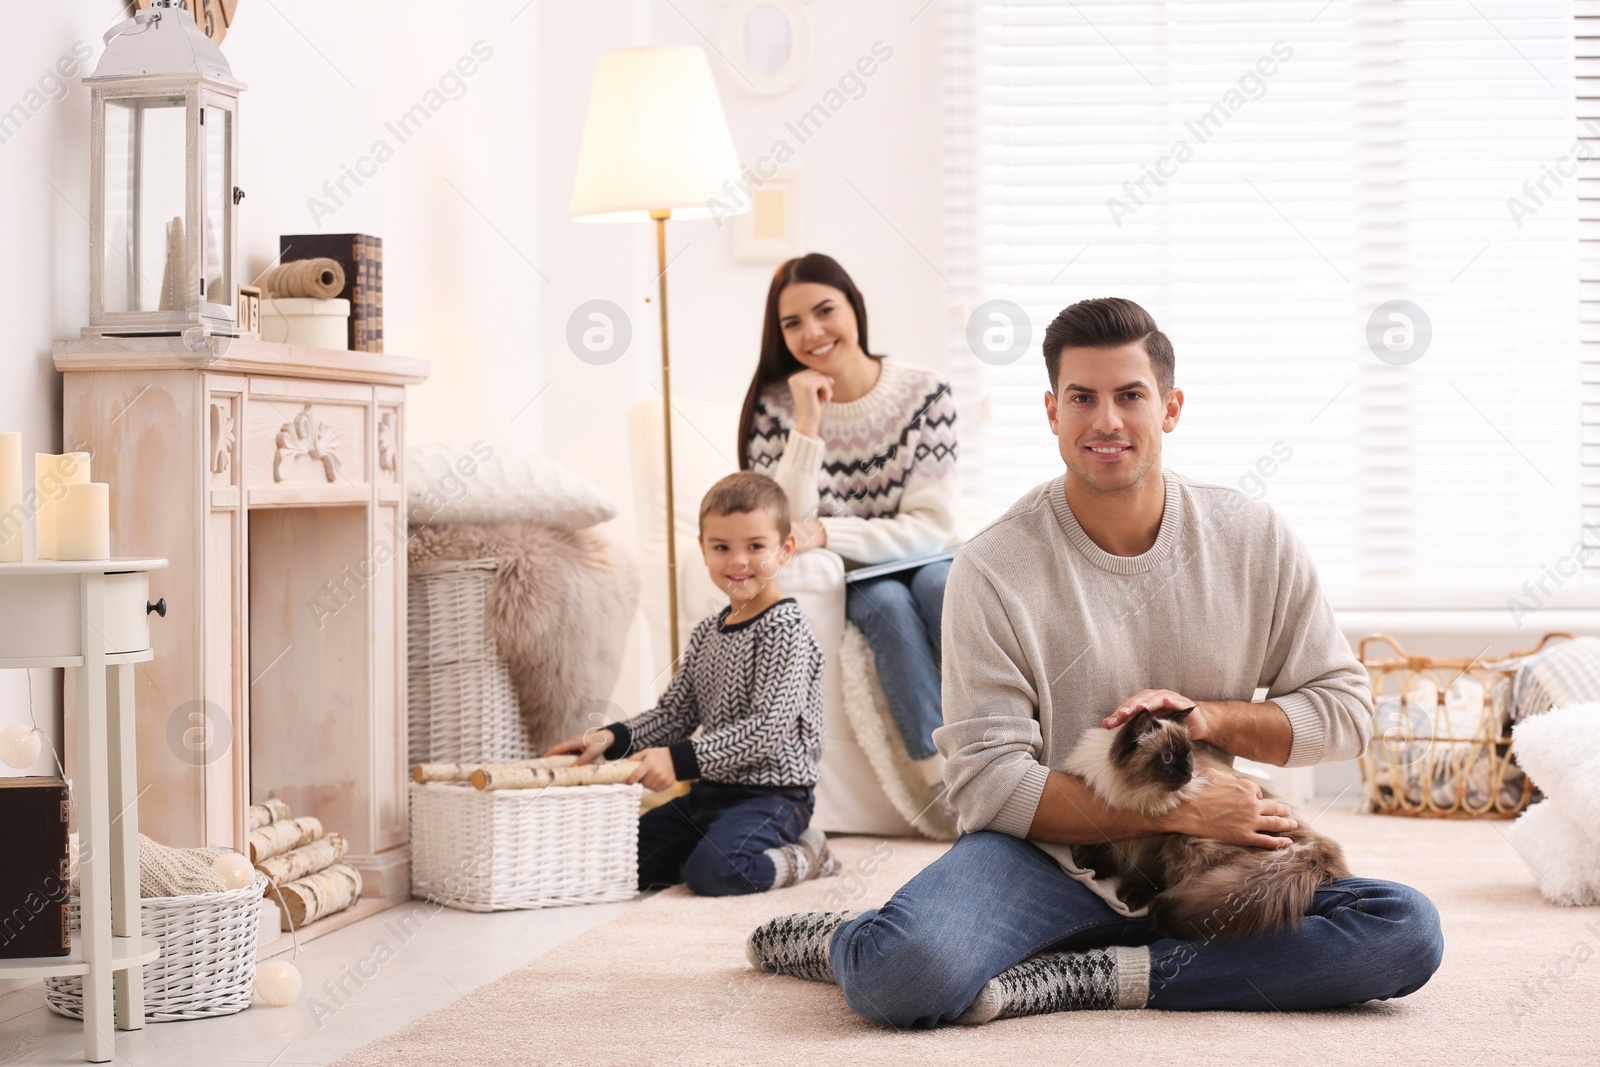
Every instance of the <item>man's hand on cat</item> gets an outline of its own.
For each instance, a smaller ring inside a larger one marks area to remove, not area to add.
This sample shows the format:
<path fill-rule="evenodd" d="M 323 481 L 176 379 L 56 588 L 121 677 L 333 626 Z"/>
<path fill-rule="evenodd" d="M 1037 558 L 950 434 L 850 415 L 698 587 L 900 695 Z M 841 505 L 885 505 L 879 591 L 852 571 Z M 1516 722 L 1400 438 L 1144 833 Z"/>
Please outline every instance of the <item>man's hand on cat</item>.
<path fill-rule="evenodd" d="M 1219 771 L 1197 772 L 1193 781 L 1198 790 L 1163 819 L 1164 830 L 1246 846 L 1265 848 L 1283 848 L 1293 844 L 1290 839 L 1275 835 L 1296 829 L 1298 825 L 1287 804 L 1264 797 L 1262 788 L 1256 781 Z"/>
<path fill-rule="evenodd" d="M 1156 690 L 1146 689 L 1121 702 L 1116 710 L 1101 722 L 1105 729 L 1116 729 L 1131 719 L 1141 710 L 1149 710 L 1160 718 L 1174 711 L 1193 709 L 1185 722 L 1192 740 L 1206 740 L 1208 733 L 1205 705 L 1170 690 Z"/>

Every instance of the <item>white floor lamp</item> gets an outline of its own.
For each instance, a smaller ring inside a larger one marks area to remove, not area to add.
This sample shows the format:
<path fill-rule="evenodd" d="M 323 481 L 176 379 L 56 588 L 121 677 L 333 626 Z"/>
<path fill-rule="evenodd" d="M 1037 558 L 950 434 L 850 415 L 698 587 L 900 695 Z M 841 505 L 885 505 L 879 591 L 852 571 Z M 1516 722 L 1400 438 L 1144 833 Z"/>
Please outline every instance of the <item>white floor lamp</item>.
<path fill-rule="evenodd" d="M 748 208 L 748 196 L 731 197 L 727 182 L 738 183 L 741 170 L 705 53 L 692 45 L 617 50 L 601 56 L 592 86 L 570 213 L 575 222 L 655 222 L 659 289 L 667 536 L 666 540 L 672 665 L 676 671 L 680 652 L 675 532 L 665 237 L 666 219 L 705 219 L 717 215 L 735 214 Z"/>

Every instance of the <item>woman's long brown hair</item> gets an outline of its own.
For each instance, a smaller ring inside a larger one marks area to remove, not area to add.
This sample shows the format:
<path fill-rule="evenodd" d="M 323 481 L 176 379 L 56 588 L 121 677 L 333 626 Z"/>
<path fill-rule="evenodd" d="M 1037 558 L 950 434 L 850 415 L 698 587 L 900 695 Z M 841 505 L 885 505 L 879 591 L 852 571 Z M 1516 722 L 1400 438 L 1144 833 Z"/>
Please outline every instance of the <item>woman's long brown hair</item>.
<path fill-rule="evenodd" d="M 771 383 L 782 381 L 805 367 L 792 355 L 784 339 L 779 314 L 779 296 L 790 285 L 798 283 L 817 283 L 837 289 L 844 294 L 856 317 L 859 345 L 863 353 L 874 359 L 882 359 L 882 354 L 873 354 L 869 348 L 867 316 L 862 295 L 848 274 L 833 258 L 821 253 L 813 253 L 784 262 L 774 273 L 767 297 L 759 363 L 745 399 L 739 422 L 737 449 L 740 469 L 750 469 L 749 440 L 753 427 L 756 403 L 764 387 Z"/>

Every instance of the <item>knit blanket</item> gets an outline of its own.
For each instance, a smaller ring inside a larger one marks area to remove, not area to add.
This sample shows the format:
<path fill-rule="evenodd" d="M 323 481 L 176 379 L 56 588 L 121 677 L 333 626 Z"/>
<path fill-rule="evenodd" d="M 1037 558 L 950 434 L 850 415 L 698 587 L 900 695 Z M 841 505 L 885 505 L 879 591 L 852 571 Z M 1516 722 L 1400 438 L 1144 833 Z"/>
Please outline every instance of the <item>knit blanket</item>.
<path fill-rule="evenodd" d="M 922 836 L 935 840 L 955 840 L 957 832 L 954 813 L 924 780 L 910 756 L 892 716 L 877 673 L 874 654 L 860 628 L 847 621 L 839 654 L 843 695 L 843 708 L 855 735 L 891 805 Z"/>

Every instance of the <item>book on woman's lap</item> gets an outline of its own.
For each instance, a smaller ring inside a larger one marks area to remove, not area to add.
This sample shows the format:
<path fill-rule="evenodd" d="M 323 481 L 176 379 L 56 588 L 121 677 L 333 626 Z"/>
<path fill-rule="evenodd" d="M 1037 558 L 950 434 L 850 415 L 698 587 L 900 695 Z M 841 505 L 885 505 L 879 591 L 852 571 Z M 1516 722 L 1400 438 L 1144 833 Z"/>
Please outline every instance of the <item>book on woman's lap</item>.
<path fill-rule="evenodd" d="M 913 570 L 932 563 L 951 560 L 955 557 L 957 550 L 952 549 L 931 555 L 892 561 L 860 567 L 846 571 L 844 579 L 847 584 Z"/>

